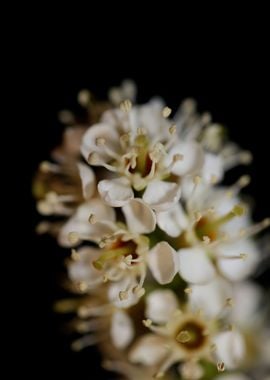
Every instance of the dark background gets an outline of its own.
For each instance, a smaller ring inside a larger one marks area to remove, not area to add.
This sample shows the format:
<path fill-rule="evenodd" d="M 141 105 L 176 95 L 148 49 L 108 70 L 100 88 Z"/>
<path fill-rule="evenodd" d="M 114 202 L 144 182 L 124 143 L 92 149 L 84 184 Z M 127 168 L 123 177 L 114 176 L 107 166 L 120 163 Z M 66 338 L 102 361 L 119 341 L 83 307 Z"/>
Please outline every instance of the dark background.
<path fill-rule="evenodd" d="M 182 44 L 176 45 L 177 53 L 163 48 L 155 50 L 156 55 L 151 54 L 151 39 L 147 56 L 140 50 L 140 46 L 120 56 L 119 50 L 103 55 L 101 59 L 98 52 L 88 46 L 83 50 L 65 50 L 59 41 L 61 53 L 56 56 L 49 48 L 39 53 L 38 60 L 34 60 L 30 65 L 32 82 L 26 108 L 25 122 L 30 128 L 23 133 L 30 159 L 27 163 L 27 173 L 20 173 L 26 196 L 27 216 L 30 216 L 30 225 L 22 224 L 29 235 L 31 248 L 24 259 L 27 267 L 27 274 L 24 279 L 27 284 L 27 302 L 24 306 L 28 324 L 25 329 L 29 361 L 25 366 L 32 367 L 32 357 L 42 373 L 63 378 L 76 378 L 103 379 L 112 378 L 104 374 L 100 368 L 100 359 L 95 349 L 88 349 L 80 353 L 72 353 L 69 349 L 70 338 L 62 330 L 63 318 L 53 314 L 52 304 L 63 292 L 59 283 L 59 274 L 63 273 L 63 260 L 66 253 L 58 248 L 50 237 L 36 237 L 33 231 L 38 220 L 31 194 L 31 179 L 40 161 L 48 158 L 50 150 L 59 142 L 63 128 L 57 120 L 57 112 L 62 109 L 76 110 L 76 93 L 83 88 L 89 88 L 98 98 L 105 98 L 108 88 L 119 83 L 126 78 L 133 78 L 138 86 L 138 102 L 147 101 L 152 95 L 161 95 L 172 108 L 176 108 L 180 100 L 191 96 L 198 100 L 199 110 L 208 110 L 212 113 L 214 121 L 223 123 L 228 127 L 231 138 L 254 153 L 254 162 L 249 168 L 243 167 L 231 174 L 231 179 L 236 178 L 240 172 L 252 174 L 252 183 L 247 190 L 256 200 L 255 220 L 259 220 L 270 215 L 269 204 L 270 187 L 269 172 L 269 78 L 264 58 L 257 52 L 257 66 L 252 65 L 249 58 L 253 51 L 248 48 L 239 60 L 232 52 L 230 55 L 223 44 L 219 52 L 211 49 L 206 53 L 203 44 L 199 43 L 199 49 L 192 59 L 187 59 L 188 53 L 179 54 L 183 48 Z M 266 286 L 269 282 L 269 272 L 264 272 L 260 277 L 260 281 Z M 26 349 L 22 341 L 15 349 L 19 354 Z"/>

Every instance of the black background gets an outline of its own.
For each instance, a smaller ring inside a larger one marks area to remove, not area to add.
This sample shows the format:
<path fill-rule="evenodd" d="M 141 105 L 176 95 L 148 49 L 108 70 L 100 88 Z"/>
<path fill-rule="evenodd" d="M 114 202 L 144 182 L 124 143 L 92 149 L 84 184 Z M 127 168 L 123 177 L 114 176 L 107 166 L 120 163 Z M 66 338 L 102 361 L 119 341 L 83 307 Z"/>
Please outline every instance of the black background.
<path fill-rule="evenodd" d="M 50 237 L 35 237 L 34 226 L 39 219 L 31 196 L 31 179 L 40 161 L 49 157 L 50 150 L 59 142 L 63 128 L 57 120 L 58 111 L 65 108 L 76 109 L 76 95 L 81 88 L 88 88 L 100 98 L 104 98 L 109 87 L 117 85 L 125 78 L 133 78 L 138 86 L 138 98 L 140 102 L 147 101 L 152 95 L 161 95 L 171 107 L 175 108 L 183 98 L 191 96 L 198 100 L 199 110 L 208 110 L 212 113 L 214 121 L 223 123 L 228 127 L 231 138 L 243 147 L 252 151 L 255 159 L 250 168 L 243 167 L 232 174 L 231 179 L 236 178 L 240 172 L 251 174 L 253 181 L 247 190 L 256 200 L 256 209 L 254 216 L 257 221 L 270 214 L 269 205 L 270 186 L 269 181 L 269 154 L 270 150 L 269 137 L 269 76 L 265 60 L 264 49 L 257 51 L 257 45 L 253 44 L 253 51 L 248 44 L 239 59 L 234 52 L 229 52 L 224 41 L 220 49 L 218 42 L 206 51 L 207 39 L 191 47 L 195 49 L 191 58 L 187 49 L 178 41 L 174 48 L 165 48 L 166 44 L 162 42 L 153 52 L 151 42 L 155 37 L 151 35 L 144 45 L 148 50 L 146 55 L 140 47 L 141 39 L 136 40 L 136 48 L 132 45 L 127 52 L 125 44 L 116 39 L 117 50 L 106 51 L 106 40 L 102 41 L 103 45 L 96 50 L 90 42 L 83 49 L 74 44 L 70 47 L 68 38 L 60 39 L 53 48 L 59 48 L 57 54 L 47 46 L 42 46 L 29 64 L 31 81 L 31 87 L 26 86 L 29 91 L 25 111 L 25 124 L 30 127 L 23 132 L 27 153 L 27 170 L 19 173 L 20 186 L 24 187 L 26 198 L 26 215 L 30 217 L 29 223 L 22 223 L 30 239 L 30 249 L 26 251 L 23 261 L 27 268 L 24 278 L 27 288 L 24 298 L 24 313 L 28 323 L 24 327 L 27 345 L 24 340 L 13 346 L 17 354 L 27 350 L 29 360 L 25 364 L 29 372 L 34 360 L 42 373 L 63 378 L 76 378 L 103 379 L 112 378 L 104 374 L 100 368 L 100 359 L 95 349 L 88 349 L 80 353 L 72 353 L 69 349 L 70 338 L 61 330 L 63 319 L 52 312 L 52 304 L 63 292 L 59 283 L 59 274 L 63 272 L 64 251 L 58 249 Z M 267 285 L 269 271 L 260 276 L 260 281 Z M 255 67 L 249 58 L 256 53 L 257 61 Z"/>

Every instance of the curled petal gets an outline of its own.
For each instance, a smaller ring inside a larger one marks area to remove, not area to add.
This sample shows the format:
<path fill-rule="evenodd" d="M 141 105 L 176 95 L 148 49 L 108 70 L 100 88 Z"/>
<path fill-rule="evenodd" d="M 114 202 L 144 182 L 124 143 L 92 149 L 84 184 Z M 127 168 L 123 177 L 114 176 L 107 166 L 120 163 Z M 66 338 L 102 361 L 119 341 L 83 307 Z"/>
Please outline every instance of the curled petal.
<path fill-rule="evenodd" d="M 179 201 L 181 193 L 180 186 L 177 184 L 172 182 L 168 182 L 156 180 L 149 183 L 143 195 L 143 200 L 152 207 L 155 211 L 164 211 L 172 207 L 175 203 Z"/>
<path fill-rule="evenodd" d="M 131 199 L 122 209 L 125 216 L 126 222 L 128 227 L 131 232 L 141 234 L 149 233 L 155 230 L 156 223 L 156 219 L 155 214 L 149 206 L 144 202 L 140 199 Z"/>
<path fill-rule="evenodd" d="M 106 152 L 103 145 L 97 144 L 98 139 L 103 139 L 104 143 L 108 146 L 109 149 L 115 152 L 119 152 L 119 137 L 116 129 L 112 128 L 109 124 L 101 123 L 92 126 L 87 130 L 83 137 L 81 147 L 81 152 L 84 158 L 88 161 L 90 154 L 94 153 L 98 153 L 99 158 L 103 161 L 107 162 L 112 158 Z"/>
<path fill-rule="evenodd" d="M 82 183 L 82 187 L 83 195 L 86 200 L 91 198 L 94 194 L 96 189 L 96 184 L 95 175 L 92 169 L 88 166 L 82 163 L 78 163 L 78 168 Z"/>
<path fill-rule="evenodd" d="M 103 180 L 99 182 L 98 186 L 98 190 L 101 196 L 107 204 L 113 207 L 122 207 L 130 200 L 134 197 L 133 191 L 128 180 L 125 178 L 116 178 L 118 179 L 107 180 Z"/>
<path fill-rule="evenodd" d="M 164 241 L 157 244 L 154 248 L 149 251 L 148 262 L 152 274 L 156 280 L 161 284 L 165 284 L 170 283 L 173 279 L 177 271 L 177 266 L 175 261 L 176 259 L 176 251 L 166 242 Z"/>
<path fill-rule="evenodd" d="M 169 236 L 174 237 L 175 237 L 179 236 L 182 231 L 187 227 L 188 223 L 187 216 L 186 216 L 182 207 L 178 202 L 174 207 L 173 207 L 166 211 L 161 212 L 157 212 L 157 223 L 160 229 L 161 229 L 166 232 Z"/>

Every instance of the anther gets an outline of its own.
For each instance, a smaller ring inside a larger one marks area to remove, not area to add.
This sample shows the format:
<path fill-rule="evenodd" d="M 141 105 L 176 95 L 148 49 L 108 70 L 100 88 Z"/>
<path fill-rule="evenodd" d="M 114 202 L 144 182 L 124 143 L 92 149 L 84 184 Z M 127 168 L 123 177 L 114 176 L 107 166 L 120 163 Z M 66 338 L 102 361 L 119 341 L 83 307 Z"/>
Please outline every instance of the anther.
<path fill-rule="evenodd" d="M 91 94 L 88 90 L 84 89 L 80 91 L 79 92 L 77 98 L 78 103 L 82 106 L 84 107 L 88 106 L 91 100 Z"/>
<path fill-rule="evenodd" d="M 80 259 L 80 255 L 78 253 L 75 249 L 72 249 L 71 252 L 71 256 L 72 260 L 77 261 Z"/>
<path fill-rule="evenodd" d="M 174 124 L 170 126 L 169 128 L 169 132 L 172 136 L 173 135 L 176 133 L 176 125 Z"/>
<path fill-rule="evenodd" d="M 145 319 L 147 320 L 143 320 L 142 322 L 145 327 L 149 328 L 152 324 L 152 320 L 150 319 Z"/>
<path fill-rule="evenodd" d="M 80 240 L 79 235 L 77 232 L 70 232 L 68 235 L 68 239 L 71 244 L 77 244 L 79 241 Z"/>
<path fill-rule="evenodd" d="M 122 301 L 128 299 L 128 292 L 126 291 L 120 291 L 119 294 L 119 299 Z"/>
<path fill-rule="evenodd" d="M 89 219 L 88 220 L 90 224 L 95 224 L 97 221 L 96 216 L 94 214 L 90 214 Z"/>
<path fill-rule="evenodd" d="M 106 139 L 102 137 L 97 137 L 95 142 L 98 147 L 103 146 L 106 144 Z"/>
<path fill-rule="evenodd" d="M 162 113 L 162 114 L 164 118 L 168 118 L 170 115 L 172 111 L 172 109 L 166 106 L 166 107 L 163 108 Z"/>
<path fill-rule="evenodd" d="M 131 109 L 132 108 L 132 104 L 130 100 L 128 99 L 124 100 L 124 101 L 120 103 L 120 109 L 124 112 L 128 113 Z"/>
<path fill-rule="evenodd" d="M 218 362 L 217 364 L 217 368 L 218 372 L 224 372 L 225 370 L 225 366 L 224 362 Z"/>

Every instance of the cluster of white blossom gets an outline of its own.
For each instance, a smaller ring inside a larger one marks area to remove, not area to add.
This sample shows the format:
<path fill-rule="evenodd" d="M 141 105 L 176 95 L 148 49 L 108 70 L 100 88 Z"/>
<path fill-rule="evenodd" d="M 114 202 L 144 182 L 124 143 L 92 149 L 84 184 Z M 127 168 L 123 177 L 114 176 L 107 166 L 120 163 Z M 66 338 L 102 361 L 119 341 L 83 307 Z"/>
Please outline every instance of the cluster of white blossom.
<path fill-rule="evenodd" d="M 78 296 L 57 302 L 56 308 L 62 312 L 76 312 L 74 326 L 79 338 L 72 343 L 73 350 L 79 350 L 89 345 L 98 344 L 104 355 L 104 366 L 121 374 L 126 380 L 149 380 L 153 378 L 196 380 L 246 380 L 254 378 L 266 380 L 270 354 L 269 329 L 263 291 L 259 286 L 249 280 L 260 262 L 260 251 L 254 236 L 270 224 L 268 218 L 257 224 L 252 224 L 249 206 L 241 197 L 240 190 L 250 183 L 246 175 L 229 187 L 221 185 L 226 171 L 239 164 L 249 164 L 252 155 L 228 140 L 223 126 L 213 123 L 209 114 L 198 114 L 194 100 L 185 100 L 175 113 L 157 97 L 142 105 L 135 105 L 136 88 L 131 81 L 124 81 L 121 87 L 110 89 L 108 102 L 96 102 L 88 91 L 82 90 L 77 98 L 87 112 L 86 122 L 79 124 L 70 111 L 63 111 L 60 116 L 67 124 L 62 145 L 53 152 L 53 161 L 42 162 L 34 183 L 38 212 L 49 217 L 37 226 L 38 233 L 51 232 L 61 246 L 72 249 L 67 264 L 69 287 Z"/>

